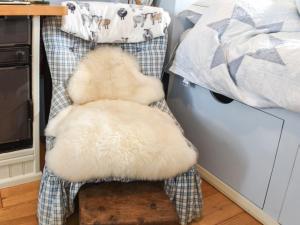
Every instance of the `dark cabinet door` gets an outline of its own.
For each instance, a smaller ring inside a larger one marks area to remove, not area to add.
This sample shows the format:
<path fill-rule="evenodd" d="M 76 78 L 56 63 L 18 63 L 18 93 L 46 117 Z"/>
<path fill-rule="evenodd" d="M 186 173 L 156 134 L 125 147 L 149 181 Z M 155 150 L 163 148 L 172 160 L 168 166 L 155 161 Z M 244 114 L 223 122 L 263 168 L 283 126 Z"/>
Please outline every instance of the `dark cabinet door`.
<path fill-rule="evenodd" d="M 0 67 L 10 66 L 14 65 L 12 66 L 28 65 L 30 62 L 30 47 L 28 46 L 22 46 L 20 47 L 4 47 L 0 48 Z"/>
<path fill-rule="evenodd" d="M 27 65 L 22 67 L 6 67 L 0 68 L 0 144 L 6 144 L 11 142 L 15 142 L 27 140 L 31 138 L 31 123 L 30 84 L 30 69 Z"/>
<path fill-rule="evenodd" d="M 31 41 L 31 22 L 30 17 L 24 16 L 0 16 L 0 46 L 13 45 L 30 45 Z"/>

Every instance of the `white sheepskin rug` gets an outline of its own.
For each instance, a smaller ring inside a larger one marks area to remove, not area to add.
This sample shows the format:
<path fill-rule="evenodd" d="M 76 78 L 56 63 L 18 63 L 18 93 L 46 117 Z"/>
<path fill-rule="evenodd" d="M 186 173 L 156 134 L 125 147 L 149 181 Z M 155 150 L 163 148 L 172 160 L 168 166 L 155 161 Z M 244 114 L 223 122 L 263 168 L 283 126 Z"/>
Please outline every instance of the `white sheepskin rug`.
<path fill-rule="evenodd" d="M 116 177 L 124 177 L 136 179 L 157 180 L 173 177 L 187 170 L 196 163 L 196 153 L 188 146 L 186 141 L 172 119 L 165 113 L 160 110 L 132 102 L 116 100 L 104 100 L 77 106 L 69 106 L 61 112 L 50 122 L 46 130 L 46 135 L 53 136 L 57 138 L 53 149 L 47 152 L 46 159 L 47 165 L 53 172 L 61 177 L 71 181 L 82 181 L 95 178 Z"/>
<path fill-rule="evenodd" d="M 181 173 L 185 172 L 195 164 L 197 156 L 195 151 L 189 147 L 184 136 L 169 115 L 156 108 L 152 108 L 146 105 L 163 98 L 163 91 L 161 81 L 152 77 L 147 77 L 140 73 L 136 60 L 118 48 L 111 48 L 105 47 L 92 52 L 81 62 L 78 69 L 70 81 L 68 89 L 71 98 L 75 104 L 64 109 L 49 122 L 46 129 L 46 135 L 56 137 L 54 147 L 46 155 L 46 164 L 48 168 L 60 177 L 70 181 L 83 181 L 100 178 L 115 177 L 148 180 L 159 180 L 173 177 Z"/>
<path fill-rule="evenodd" d="M 163 98 L 164 94 L 161 82 L 154 77 L 146 76 L 141 73 L 136 59 L 128 53 L 123 52 L 121 48 L 113 47 L 102 47 L 89 53 L 79 65 L 75 73 L 71 78 L 69 83 L 68 90 L 70 96 L 74 103 L 78 104 L 82 104 L 93 101 L 104 99 L 108 99 L 115 100 L 119 99 L 132 101 L 147 105 Z"/>

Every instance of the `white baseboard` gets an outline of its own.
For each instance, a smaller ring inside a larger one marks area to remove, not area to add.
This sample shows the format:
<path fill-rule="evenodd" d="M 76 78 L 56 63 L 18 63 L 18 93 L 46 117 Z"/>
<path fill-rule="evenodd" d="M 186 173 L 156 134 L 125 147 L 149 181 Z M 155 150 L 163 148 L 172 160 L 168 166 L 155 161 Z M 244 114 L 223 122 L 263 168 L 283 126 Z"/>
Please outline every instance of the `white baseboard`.
<path fill-rule="evenodd" d="M 239 193 L 231 188 L 231 187 L 227 185 L 218 178 L 205 169 L 199 165 L 197 167 L 203 179 L 204 179 L 213 186 L 238 205 L 260 222 L 265 225 L 279 225 L 279 223 L 272 218 L 272 217 L 267 214 L 261 209 L 259 208 L 254 204 Z"/>
<path fill-rule="evenodd" d="M 1 179 L 0 182 L 0 188 L 3 188 L 10 187 L 26 183 L 32 182 L 38 180 L 42 179 L 41 178 L 42 173 L 40 172 L 38 173 L 33 173 L 17 176 L 11 178 Z"/>

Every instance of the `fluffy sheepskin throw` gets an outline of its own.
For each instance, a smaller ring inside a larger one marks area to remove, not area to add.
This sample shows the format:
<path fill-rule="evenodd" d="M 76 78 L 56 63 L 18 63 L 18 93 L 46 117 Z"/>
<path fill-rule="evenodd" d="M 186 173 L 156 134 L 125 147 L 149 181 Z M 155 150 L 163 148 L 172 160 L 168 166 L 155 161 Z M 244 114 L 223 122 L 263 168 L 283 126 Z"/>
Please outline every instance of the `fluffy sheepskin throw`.
<path fill-rule="evenodd" d="M 56 137 L 55 145 L 53 149 L 47 152 L 46 159 L 47 165 L 53 172 L 61 177 L 71 181 L 78 181 L 89 180 L 94 178 L 117 177 L 148 180 L 158 180 L 173 177 L 187 170 L 196 163 L 196 153 L 187 144 L 185 139 L 170 117 L 165 113 L 158 109 L 131 102 L 118 100 L 103 100 L 86 104 L 86 105 L 69 106 L 61 112 L 50 122 L 46 130 L 47 135 Z"/>
<path fill-rule="evenodd" d="M 89 53 L 78 66 L 77 70 L 70 80 L 68 90 L 70 96 L 74 103 L 78 104 L 82 104 L 97 100 L 106 99 L 116 100 L 117 99 L 132 101 L 147 105 L 163 98 L 164 94 L 161 82 L 154 77 L 146 76 L 141 73 L 136 59 L 127 53 L 123 52 L 121 48 L 113 47 L 102 47 Z"/>
<path fill-rule="evenodd" d="M 70 81 L 68 89 L 71 97 L 75 104 L 64 109 L 49 122 L 46 129 L 46 135 L 56 137 L 53 149 L 46 153 L 46 166 L 57 175 L 69 181 L 84 181 L 99 178 L 114 177 L 149 180 L 159 180 L 173 177 L 187 170 L 196 163 L 196 152 L 188 146 L 185 138 L 170 116 L 158 109 L 146 105 L 159 100 L 164 96 L 160 80 L 151 77 L 147 77 L 140 73 L 135 59 L 119 49 L 106 47 L 96 50 L 88 55 L 80 64 L 78 69 Z"/>

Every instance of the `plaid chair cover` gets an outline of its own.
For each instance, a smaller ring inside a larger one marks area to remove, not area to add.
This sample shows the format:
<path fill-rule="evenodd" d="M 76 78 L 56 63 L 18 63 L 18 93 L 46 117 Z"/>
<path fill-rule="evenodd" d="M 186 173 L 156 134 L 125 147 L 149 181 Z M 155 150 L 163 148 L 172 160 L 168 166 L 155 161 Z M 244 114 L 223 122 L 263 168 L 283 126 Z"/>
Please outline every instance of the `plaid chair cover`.
<path fill-rule="evenodd" d="M 60 28 L 61 21 L 60 17 L 49 17 L 44 20 L 43 33 L 43 37 L 48 61 L 51 72 L 53 88 L 53 94 L 51 106 L 50 120 L 61 110 L 72 103 L 66 91 L 66 84 L 80 60 L 86 53 L 90 51 L 91 44 L 88 42 L 61 31 Z M 74 200 L 78 191 L 86 182 L 69 182 L 56 176 L 45 167 L 43 173 L 39 194 L 38 207 L 38 216 L 40 225 L 63 225 L 68 217 L 74 212 Z M 182 225 L 189 223 L 194 219 L 200 217 L 202 208 L 202 195 L 200 185 L 201 180 L 197 170 L 193 167 L 189 171 L 171 179 L 165 180 L 165 190 L 170 199 L 175 205 Z M 162 70 L 167 44 L 167 37 L 161 37 L 148 42 L 129 44 L 120 44 L 125 51 L 129 52 L 137 57 L 141 67 L 142 72 L 146 75 L 160 77 Z M 175 120 L 164 99 L 151 105 L 153 107 L 157 107 L 171 115 Z M 94 183 L 99 182 L 117 181 L 130 182 L 130 180 L 114 178 L 110 177 L 111 178 L 89 181 Z M 47 151 L 53 147 L 54 139 L 50 137 L 46 137 L 46 143 Z"/>

